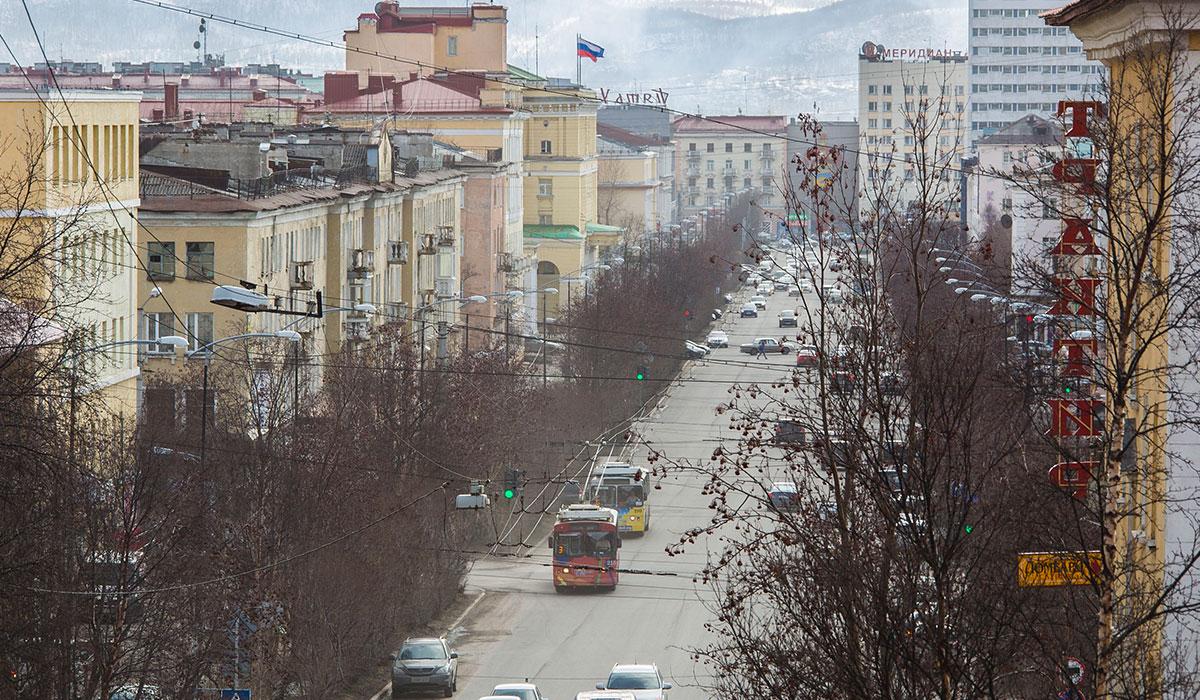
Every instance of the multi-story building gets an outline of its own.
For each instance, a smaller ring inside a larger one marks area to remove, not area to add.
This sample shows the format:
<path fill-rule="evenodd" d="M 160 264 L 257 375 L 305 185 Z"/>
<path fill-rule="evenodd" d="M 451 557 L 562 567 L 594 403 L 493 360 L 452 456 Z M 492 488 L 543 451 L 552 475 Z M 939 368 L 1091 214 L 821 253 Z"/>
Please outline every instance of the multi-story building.
<path fill-rule="evenodd" d="M 154 238 L 147 244 L 149 271 L 142 283 L 146 295 L 157 286 L 171 302 L 170 310 L 161 299 L 147 302 L 144 335 L 149 341 L 165 335 L 185 335 L 194 350 L 218 338 L 246 332 L 273 332 L 289 324 L 304 337 L 302 352 L 319 354 L 368 337 L 372 326 L 390 322 L 408 322 L 420 307 L 436 308 L 438 298 L 460 297 L 462 173 L 441 169 L 394 173 L 387 131 L 357 132 L 325 128 L 279 136 L 234 126 L 202 139 L 157 134 L 158 142 L 143 155 L 142 194 L 146 212 L 143 223 Z M 247 313 L 210 303 L 214 286 L 247 281 L 274 300 L 277 310 L 296 313 L 312 311 L 318 290 L 330 314 L 319 319 L 264 313 Z M 373 315 L 352 310 L 361 303 L 377 307 Z"/>
<path fill-rule="evenodd" d="M 133 341 L 137 336 L 139 298 L 135 272 L 138 265 L 138 188 L 139 94 L 131 92 L 0 90 L 0 131 L 7 143 L 0 151 L 0 172 L 7 183 L 0 197 L 0 215 L 11 238 L 0 255 L 22 255 L 22 251 L 44 250 L 46 258 L 27 264 L 6 260 L 11 270 L 27 269 L 4 281 L 1 298 L 55 324 L 90 377 L 85 391 L 100 391 L 108 411 L 131 418 L 136 412 L 139 366 L 129 347 L 113 346 L 97 351 L 79 352 L 96 346 Z"/>
<path fill-rule="evenodd" d="M 933 191 L 928 187 L 921 187 L 922 175 L 943 180 L 947 185 L 937 191 L 938 204 L 949 201 L 958 191 L 958 168 L 966 148 L 967 60 L 961 53 L 926 51 L 924 57 L 906 61 L 905 55 L 922 56 L 918 50 L 885 49 L 867 41 L 859 55 L 858 70 L 859 129 L 862 157 L 858 163 L 860 191 L 866 194 L 859 199 L 859 210 L 905 207 L 915 202 L 921 191 Z"/>
<path fill-rule="evenodd" d="M 658 153 L 651 149 L 656 145 L 656 141 L 613 127 L 599 126 L 598 131 L 598 200 L 597 211 L 600 223 L 624 228 L 628 234 L 636 238 L 661 229 L 664 222 L 660 209 L 664 184 L 659 178 Z"/>
<path fill-rule="evenodd" d="M 604 105 L 599 108 L 597 114 L 598 129 L 602 132 L 604 127 L 613 127 L 646 139 L 646 148 L 657 155 L 658 179 L 660 183 L 658 211 L 660 221 L 664 228 L 679 221 L 679 193 L 676 186 L 675 146 L 671 141 L 671 114 L 663 109 L 642 105 Z"/>
<path fill-rule="evenodd" d="M 1013 280 L 1012 294 L 1029 295 L 1037 292 L 1028 265 L 1035 264 L 1045 268 L 1053 262 L 1048 252 L 1060 237 L 1063 206 L 1057 206 L 1055 202 L 1045 201 L 1029 188 L 1014 186 L 1012 177 L 1016 172 L 1023 180 L 1049 176 L 1048 166 L 1043 165 L 1044 155 L 1061 144 L 1061 126 L 1031 114 L 978 141 L 976 145 L 977 161 L 968 175 L 966 193 L 967 231 L 971 239 L 989 250 L 1002 275 Z M 1023 269 L 1025 274 L 1012 274 Z"/>
<path fill-rule="evenodd" d="M 688 116 L 676 119 L 672 124 L 672 138 L 676 145 L 676 188 L 680 195 L 679 217 L 684 218 L 696 215 L 722 203 L 724 196 L 746 189 L 755 189 L 761 193 L 754 199 L 768 217 L 779 222 L 787 215 L 783 190 L 790 181 L 786 175 L 787 139 L 787 119 L 782 116 L 759 116 L 735 115 L 703 118 Z"/>
<path fill-rule="evenodd" d="M 403 7 L 393 0 L 376 3 L 375 12 L 359 14 L 357 27 L 344 33 L 346 47 L 346 69 L 359 75 L 364 88 L 371 76 L 408 76 L 412 74 L 431 75 L 436 67 L 459 71 L 501 74 L 507 72 L 507 9 L 499 5 L 474 4 L 467 7 Z"/>
<path fill-rule="evenodd" d="M 790 231 L 802 231 L 809 234 L 817 234 L 815 210 L 819 200 L 824 211 L 835 218 L 835 223 L 857 212 L 858 178 L 859 125 L 857 121 L 822 121 L 817 124 L 819 131 L 814 135 L 812 128 L 790 119 L 787 130 L 787 162 L 792 165 L 790 170 L 791 186 L 795 199 L 794 208 L 798 211 L 787 211 Z M 808 189 L 803 186 L 803 179 L 809 163 L 808 156 L 814 146 L 822 150 L 826 158 L 831 149 L 838 149 L 837 163 L 813 172 Z M 824 189 L 824 197 L 813 198 L 813 186 Z M 801 172 L 800 163 L 806 170 Z"/>
<path fill-rule="evenodd" d="M 1047 25 L 1039 16 L 1049 5 L 1041 0 L 969 0 L 969 143 L 973 146 L 982 137 L 995 132 L 1027 114 L 1045 117 L 1053 116 L 1058 100 L 1080 99 L 1094 89 L 1102 68 L 1100 63 L 1087 60 L 1080 41 L 1065 27 Z"/>

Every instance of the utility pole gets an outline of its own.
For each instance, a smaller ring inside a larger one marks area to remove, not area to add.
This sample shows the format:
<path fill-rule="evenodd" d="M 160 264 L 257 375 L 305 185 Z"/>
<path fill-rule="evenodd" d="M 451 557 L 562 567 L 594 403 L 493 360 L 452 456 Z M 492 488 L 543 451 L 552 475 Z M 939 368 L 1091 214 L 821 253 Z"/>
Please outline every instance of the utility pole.
<path fill-rule="evenodd" d="M 447 321 L 443 319 L 439 319 L 437 326 L 437 357 L 439 364 L 443 364 L 448 358 L 448 325 Z"/>

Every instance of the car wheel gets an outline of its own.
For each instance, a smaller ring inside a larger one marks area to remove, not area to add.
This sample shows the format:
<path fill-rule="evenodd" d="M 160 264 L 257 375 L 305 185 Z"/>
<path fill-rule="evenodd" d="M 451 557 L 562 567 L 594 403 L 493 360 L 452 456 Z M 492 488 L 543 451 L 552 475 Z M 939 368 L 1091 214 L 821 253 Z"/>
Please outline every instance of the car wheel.
<path fill-rule="evenodd" d="M 443 696 L 447 698 L 452 697 L 454 693 L 452 686 L 448 686 L 443 689 Z"/>

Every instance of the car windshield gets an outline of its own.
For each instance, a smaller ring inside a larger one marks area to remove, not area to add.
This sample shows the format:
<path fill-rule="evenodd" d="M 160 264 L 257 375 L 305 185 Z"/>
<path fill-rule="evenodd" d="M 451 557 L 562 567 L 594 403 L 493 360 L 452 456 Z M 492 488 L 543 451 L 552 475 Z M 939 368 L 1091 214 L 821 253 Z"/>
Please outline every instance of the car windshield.
<path fill-rule="evenodd" d="M 656 674 L 652 672 L 640 671 L 632 671 L 628 672 L 615 672 L 610 675 L 607 685 L 607 689 L 656 689 L 661 687 Z"/>
<path fill-rule="evenodd" d="M 513 689 L 497 688 L 491 693 L 495 696 L 500 696 L 521 698 L 523 700 L 534 700 L 535 696 L 533 691 L 530 689 Z"/>
<path fill-rule="evenodd" d="M 400 655 L 400 660 L 419 660 L 446 659 L 446 654 L 444 649 L 440 643 L 428 642 L 430 643 L 417 643 L 405 645 L 402 649 Z"/>

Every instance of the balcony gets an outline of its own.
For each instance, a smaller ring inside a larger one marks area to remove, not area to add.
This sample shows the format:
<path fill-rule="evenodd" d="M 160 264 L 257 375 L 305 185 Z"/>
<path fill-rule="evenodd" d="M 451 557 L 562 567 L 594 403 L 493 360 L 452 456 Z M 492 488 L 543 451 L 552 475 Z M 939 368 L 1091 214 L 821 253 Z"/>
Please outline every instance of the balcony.
<path fill-rule="evenodd" d="M 370 334 L 370 318 L 364 314 L 362 315 L 349 314 L 346 318 L 343 324 L 344 333 L 347 340 L 366 340 Z"/>
<path fill-rule="evenodd" d="M 701 151 L 690 150 L 686 152 L 686 158 L 689 164 L 692 163 L 698 163 L 701 158 Z"/>
<path fill-rule="evenodd" d="M 420 236 L 420 246 L 418 252 L 419 255 L 432 255 L 436 254 L 436 239 L 434 234 L 424 234 Z"/>
<path fill-rule="evenodd" d="M 687 176 L 700 176 L 700 169 L 698 165 L 690 164 L 686 167 L 685 172 Z"/>
<path fill-rule="evenodd" d="M 458 294 L 458 289 L 457 280 L 452 277 L 440 277 L 435 280 L 434 294 L 439 299 L 447 299 L 456 297 Z"/>
<path fill-rule="evenodd" d="M 497 272 L 510 273 L 514 272 L 515 268 L 512 254 L 508 252 L 502 252 L 497 254 Z"/>
<path fill-rule="evenodd" d="M 374 251 L 369 249 L 354 249 L 351 254 L 349 267 L 350 271 L 364 273 L 369 273 L 374 271 Z"/>
<path fill-rule="evenodd" d="M 295 261 L 291 263 L 289 274 L 289 285 L 291 290 L 313 290 L 315 273 L 313 261 Z"/>
<path fill-rule="evenodd" d="M 453 227 L 449 226 L 439 226 L 437 232 L 437 246 L 452 247 L 455 245 L 456 239 L 455 233 Z"/>
<path fill-rule="evenodd" d="M 409 264 L 409 245 L 407 241 L 389 241 L 388 246 L 388 264 Z"/>

